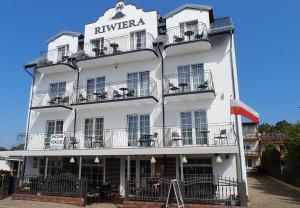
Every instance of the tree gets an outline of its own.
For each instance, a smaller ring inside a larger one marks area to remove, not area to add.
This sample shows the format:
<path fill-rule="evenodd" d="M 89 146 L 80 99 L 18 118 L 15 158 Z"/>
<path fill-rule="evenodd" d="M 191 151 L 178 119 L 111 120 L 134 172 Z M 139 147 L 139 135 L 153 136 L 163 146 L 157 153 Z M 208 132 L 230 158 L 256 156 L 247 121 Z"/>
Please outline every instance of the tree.
<path fill-rule="evenodd" d="M 276 148 L 274 144 L 270 143 L 265 146 L 265 151 L 263 152 L 262 159 L 262 165 L 264 168 L 267 174 L 271 175 L 272 176 L 280 176 L 280 165 L 281 167 L 280 153 Z"/>
<path fill-rule="evenodd" d="M 276 126 L 274 127 L 276 132 L 280 133 L 284 133 L 288 130 L 287 129 L 292 125 L 285 120 L 283 120 L 278 122 L 274 125 Z"/>
<path fill-rule="evenodd" d="M 20 150 L 24 150 L 24 144 L 18 144 L 20 145 L 13 146 L 11 149 L 11 151 Z"/>
<path fill-rule="evenodd" d="M 268 123 L 264 123 L 260 125 L 259 125 L 258 129 L 259 133 L 263 134 L 264 133 L 270 133 L 271 125 L 268 124 Z"/>
<path fill-rule="evenodd" d="M 4 147 L 0 146 L 0 151 L 6 151 L 8 150 Z"/>

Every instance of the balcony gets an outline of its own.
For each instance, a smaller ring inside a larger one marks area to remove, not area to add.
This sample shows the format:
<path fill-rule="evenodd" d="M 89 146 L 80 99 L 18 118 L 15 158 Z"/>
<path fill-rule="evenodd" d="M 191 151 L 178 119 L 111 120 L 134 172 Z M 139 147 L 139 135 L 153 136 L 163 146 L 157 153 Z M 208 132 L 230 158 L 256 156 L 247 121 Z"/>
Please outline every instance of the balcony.
<path fill-rule="evenodd" d="M 50 91 L 37 91 L 33 93 L 32 98 L 31 108 L 29 109 L 34 110 L 40 112 L 64 111 L 68 110 L 72 110 L 71 105 L 70 107 L 72 93 L 67 91 L 68 92 L 60 92 L 54 91 L 48 90 Z"/>
<path fill-rule="evenodd" d="M 124 63 L 140 61 L 150 59 L 157 58 L 158 56 L 155 50 L 152 45 L 154 40 L 153 35 L 146 33 L 138 37 L 132 35 L 124 36 L 108 39 L 100 39 L 97 45 L 90 43 L 86 43 L 84 46 L 84 54 L 81 59 L 78 59 L 78 63 L 79 67 L 86 68 L 93 68 L 101 66 Z"/>
<path fill-rule="evenodd" d="M 165 86 L 164 93 L 166 100 L 171 101 L 194 100 L 201 99 L 214 99 L 215 97 L 214 83 L 213 82 L 211 71 L 207 70 L 201 74 L 185 73 L 170 75 L 164 77 Z"/>
<path fill-rule="evenodd" d="M 42 51 L 39 57 L 40 58 L 38 58 L 28 65 L 35 63 L 37 65 L 37 69 L 40 73 L 45 74 L 52 74 L 64 72 L 74 71 L 74 70 L 73 66 L 69 65 L 68 62 L 68 58 L 72 56 L 74 54 L 68 50 L 62 51 L 61 51 L 57 49 L 55 50 L 51 50 L 43 52 Z"/>
<path fill-rule="evenodd" d="M 139 154 L 143 155 L 148 154 L 173 154 L 204 154 L 225 153 L 231 153 L 238 150 L 233 124 L 227 123 L 222 124 L 211 124 L 193 125 L 177 126 L 159 127 L 130 128 L 122 129 L 100 129 L 92 131 L 86 130 L 73 132 L 45 133 L 32 133 L 23 135 L 26 139 L 26 150 L 30 151 L 35 150 L 39 150 L 43 151 L 47 150 L 64 151 L 63 154 L 66 154 L 66 150 L 71 151 L 69 155 L 82 154 L 100 154 L 114 155 Z M 85 150 L 87 151 L 77 152 L 80 150 Z M 114 151 L 117 149 L 121 151 Z"/>
<path fill-rule="evenodd" d="M 252 157 L 256 157 L 260 156 L 260 154 L 258 150 L 245 150 L 245 156 Z"/>
<path fill-rule="evenodd" d="M 102 84 L 82 86 L 75 90 L 79 96 L 73 96 L 74 98 L 72 106 L 82 109 L 87 108 L 92 108 L 119 107 L 128 105 L 129 103 L 134 106 L 135 105 L 154 104 L 158 102 L 157 97 L 157 86 L 156 82 L 151 79 L 145 80 L 129 80 Z"/>
<path fill-rule="evenodd" d="M 254 140 L 258 140 L 258 134 L 254 133 L 246 133 L 248 134 L 243 134 L 243 139 L 246 140 L 250 140 L 248 141 Z"/>
<path fill-rule="evenodd" d="M 208 37 L 208 31 L 206 25 L 203 23 L 198 23 L 198 24 L 193 27 L 194 28 L 186 29 L 188 28 L 175 27 L 169 28 L 167 31 L 168 41 L 165 47 L 165 49 L 167 56 L 171 56 L 176 55 L 191 53 L 207 51 L 211 49 L 211 43 Z"/>

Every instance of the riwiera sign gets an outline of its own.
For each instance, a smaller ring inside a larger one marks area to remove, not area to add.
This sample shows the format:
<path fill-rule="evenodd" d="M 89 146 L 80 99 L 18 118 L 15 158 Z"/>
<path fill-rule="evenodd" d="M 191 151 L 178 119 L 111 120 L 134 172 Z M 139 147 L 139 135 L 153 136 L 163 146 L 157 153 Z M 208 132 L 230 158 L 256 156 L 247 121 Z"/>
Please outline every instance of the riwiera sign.
<path fill-rule="evenodd" d="M 103 26 L 101 27 L 96 27 L 95 30 L 95 34 L 103 33 L 107 32 L 111 32 L 112 31 L 124 29 L 138 26 L 143 25 L 145 25 L 144 19 L 140 18 L 139 21 L 135 20 L 131 20 L 117 23 L 112 24 Z"/>

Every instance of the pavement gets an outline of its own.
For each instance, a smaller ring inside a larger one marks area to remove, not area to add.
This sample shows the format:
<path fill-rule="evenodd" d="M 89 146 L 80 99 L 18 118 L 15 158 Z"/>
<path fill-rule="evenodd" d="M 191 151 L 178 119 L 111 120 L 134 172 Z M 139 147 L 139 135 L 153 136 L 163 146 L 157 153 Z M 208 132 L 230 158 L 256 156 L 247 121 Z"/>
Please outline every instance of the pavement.
<path fill-rule="evenodd" d="M 269 178 L 264 176 L 259 176 L 254 175 L 248 176 L 249 198 L 252 208 L 300 208 L 300 192 L 295 191 L 295 190 L 288 187 Z"/>
<path fill-rule="evenodd" d="M 77 206 L 61 204 L 52 203 L 44 202 L 29 201 L 17 200 L 12 200 L 11 197 L 9 197 L 3 200 L 0 200 L 0 208 L 39 208 L 43 207 L 48 208 L 78 208 Z M 122 207 L 122 204 L 116 203 L 97 203 L 99 204 L 94 204 L 91 206 L 86 206 L 86 208 L 118 208 Z"/>

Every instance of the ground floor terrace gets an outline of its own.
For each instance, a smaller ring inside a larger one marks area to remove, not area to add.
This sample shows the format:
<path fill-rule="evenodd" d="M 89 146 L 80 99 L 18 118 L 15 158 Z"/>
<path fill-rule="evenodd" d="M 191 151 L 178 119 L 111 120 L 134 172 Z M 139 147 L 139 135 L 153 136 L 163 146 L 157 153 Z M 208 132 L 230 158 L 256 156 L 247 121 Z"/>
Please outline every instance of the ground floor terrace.
<path fill-rule="evenodd" d="M 64 197 L 67 202 L 72 198 L 78 200 L 76 204 L 90 204 L 98 201 L 122 199 L 127 203 L 153 202 L 162 203 L 166 202 L 169 191 L 171 180 L 177 179 L 183 199 L 184 203 L 201 204 L 215 204 L 238 205 L 242 204 L 242 196 L 245 196 L 244 183 L 237 180 L 238 173 L 237 160 L 238 155 L 234 153 L 225 153 L 227 154 L 160 155 L 118 156 L 103 156 L 99 155 L 89 156 L 27 156 L 23 165 L 23 171 L 20 175 L 17 191 L 17 198 L 24 196 L 38 200 L 41 196 L 56 197 Z M 171 201 L 176 202 L 175 197 L 171 195 Z"/>

